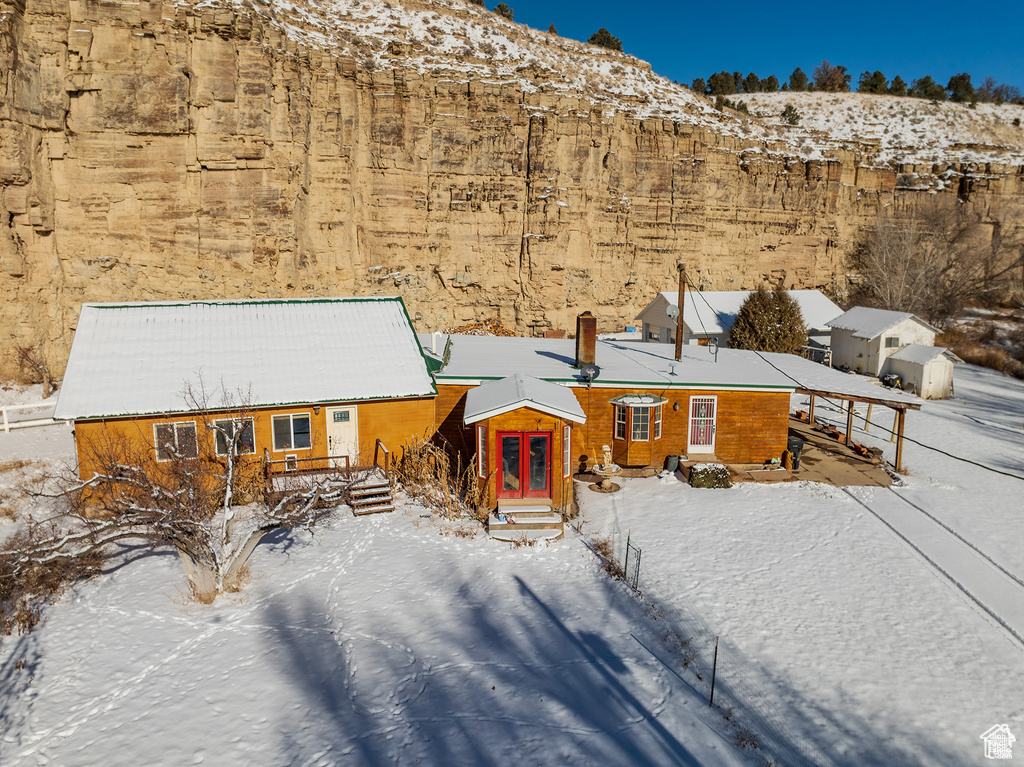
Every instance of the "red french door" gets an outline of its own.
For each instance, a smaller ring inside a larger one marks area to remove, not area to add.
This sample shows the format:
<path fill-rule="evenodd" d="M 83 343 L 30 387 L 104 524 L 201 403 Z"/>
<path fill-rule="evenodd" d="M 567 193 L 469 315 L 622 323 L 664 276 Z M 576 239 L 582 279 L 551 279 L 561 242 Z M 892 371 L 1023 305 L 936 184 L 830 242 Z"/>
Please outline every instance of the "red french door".
<path fill-rule="evenodd" d="M 549 498 L 551 494 L 550 486 L 551 466 L 550 456 L 551 432 L 496 432 L 496 454 L 498 458 L 497 485 L 497 497 L 501 499 L 540 498 Z"/>

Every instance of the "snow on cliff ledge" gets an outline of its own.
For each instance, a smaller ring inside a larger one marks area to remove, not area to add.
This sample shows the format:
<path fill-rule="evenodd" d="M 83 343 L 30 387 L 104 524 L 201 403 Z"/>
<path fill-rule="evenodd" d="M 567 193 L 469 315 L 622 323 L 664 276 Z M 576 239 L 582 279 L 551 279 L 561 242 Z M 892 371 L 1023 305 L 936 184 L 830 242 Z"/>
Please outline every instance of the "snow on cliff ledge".
<path fill-rule="evenodd" d="M 1011 123 L 1024 115 L 1024 107 L 980 105 L 974 110 L 955 104 L 933 104 L 921 99 L 816 93 L 739 94 L 730 98 L 747 103 L 752 115 L 717 111 L 709 100 L 652 72 L 650 65 L 631 56 L 539 31 L 507 20 L 465 0 L 304 0 L 201 0 L 196 9 L 228 4 L 255 10 L 292 39 L 308 47 L 354 57 L 363 66 L 381 69 L 404 68 L 439 77 L 514 84 L 526 93 L 545 92 L 590 100 L 606 119 L 619 111 L 639 119 L 660 118 L 703 127 L 722 135 L 744 139 L 764 152 L 820 159 L 844 149 L 858 151 L 861 163 L 977 163 L 1024 164 L 1024 129 Z M 778 115 L 790 102 L 803 114 L 799 126 L 783 125 Z"/>

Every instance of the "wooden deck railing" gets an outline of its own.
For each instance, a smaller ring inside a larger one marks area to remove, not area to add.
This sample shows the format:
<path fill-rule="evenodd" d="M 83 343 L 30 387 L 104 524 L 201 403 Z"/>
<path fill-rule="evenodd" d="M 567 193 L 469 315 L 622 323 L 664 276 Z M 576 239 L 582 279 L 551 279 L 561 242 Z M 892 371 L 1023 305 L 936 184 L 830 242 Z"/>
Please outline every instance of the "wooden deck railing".
<path fill-rule="evenodd" d="M 293 479 L 310 478 L 311 482 L 316 478 L 333 476 L 338 478 L 351 476 L 378 468 L 382 470 L 386 479 L 391 482 L 391 452 L 380 439 L 376 439 L 372 466 L 352 465 L 348 456 L 326 457 L 299 457 L 271 460 L 268 451 L 264 449 L 263 464 L 264 480 L 268 497 L 275 492 L 274 483 L 275 478 L 286 478 Z"/>

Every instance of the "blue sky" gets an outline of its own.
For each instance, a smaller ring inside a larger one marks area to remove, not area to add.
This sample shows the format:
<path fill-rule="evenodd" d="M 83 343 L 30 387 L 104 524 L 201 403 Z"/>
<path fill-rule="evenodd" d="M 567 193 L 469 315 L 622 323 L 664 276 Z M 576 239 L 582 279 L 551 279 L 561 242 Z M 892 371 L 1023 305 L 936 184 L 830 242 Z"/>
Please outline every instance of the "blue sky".
<path fill-rule="evenodd" d="M 590 0 L 505 0 L 514 10 L 516 21 L 545 31 L 553 22 L 561 35 L 584 41 L 601 26 L 622 40 L 625 51 L 650 62 L 657 73 L 685 84 L 723 69 L 786 79 L 797 65 L 810 75 L 823 58 L 845 67 L 853 76 L 854 89 L 861 71 L 879 69 L 890 79 L 898 73 L 908 83 L 927 74 L 945 86 L 952 74 L 968 72 L 977 86 L 988 75 L 1024 90 L 1024 2 L 968 2 L 903 0 L 863 0 L 857 3 L 806 2 L 768 3 L 745 0 L 700 3 Z M 497 0 L 487 0 L 487 7 L 493 9 Z"/>

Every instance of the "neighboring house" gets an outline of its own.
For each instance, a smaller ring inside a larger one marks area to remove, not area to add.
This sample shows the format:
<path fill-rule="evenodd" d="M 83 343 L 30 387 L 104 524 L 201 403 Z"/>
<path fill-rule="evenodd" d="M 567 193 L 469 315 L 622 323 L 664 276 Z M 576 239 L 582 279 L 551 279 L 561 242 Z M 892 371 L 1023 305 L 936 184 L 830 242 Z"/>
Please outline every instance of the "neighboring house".
<path fill-rule="evenodd" d="M 844 367 L 859 373 L 876 376 L 881 374 L 887 358 L 908 344 L 933 346 L 938 329 L 910 313 L 861 307 L 855 307 L 827 323 L 832 329 L 832 366 Z"/>
<path fill-rule="evenodd" d="M 742 305 L 752 291 L 688 291 L 685 295 L 683 315 L 683 344 L 706 345 L 709 339 L 715 338 L 721 348 L 728 345 L 729 332 Z M 786 292 L 799 304 L 804 322 L 808 329 L 809 343 L 823 347 L 829 347 L 832 331 L 827 322 L 842 314 L 842 309 L 817 290 L 791 290 Z M 662 292 L 636 317 L 642 321 L 643 340 L 651 342 L 675 343 L 677 320 L 668 316 L 668 307 L 678 305 L 678 292 Z"/>
<path fill-rule="evenodd" d="M 81 477 L 91 477 L 93 448 L 112 438 L 152 456 L 159 463 L 169 460 L 169 450 L 196 454 L 201 443 L 222 453 L 227 444 L 208 425 L 241 413 L 249 423 L 242 437 L 242 451 L 256 460 L 265 458 L 298 467 L 371 463 L 378 438 L 392 451 L 400 449 L 410 437 L 433 429 L 435 388 L 401 298 L 309 299 L 86 304 L 82 308 L 53 417 L 74 421 Z M 199 397 L 185 397 L 187 387 Z"/>
<path fill-rule="evenodd" d="M 917 344 L 908 344 L 889 356 L 883 365 L 882 374 L 895 374 L 900 376 L 902 388 L 912 392 L 925 399 L 948 399 L 953 394 L 953 376 L 954 364 L 964 362 L 952 352 L 942 347 L 929 346 Z"/>
<path fill-rule="evenodd" d="M 685 347 L 681 361 L 675 361 L 673 346 L 597 340 L 595 319 L 587 312 L 578 319 L 577 340 L 467 336 L 450 335 L 443 356 L 445 362 L 435 375 L 438 390 L 436 418 L 440 433 L 475 464 L 478 476 L 486 482 L 485 505 L 544 497 L 562 508 L 571 494 L 571 475 L 600 461 L 604 444 L 610 446 L 614 463 L 624 467 L 661 466 L 667 455 L 712 456 L 729 463 L 760 463 L 780 456 L 787 445 L 789 400 L 796 384 L 754 352 L 722 349 L 715 359 L 706 348 Z M 584 379 L 582 368 L 595 363 L 600 372 L 591 382 Z"/>

